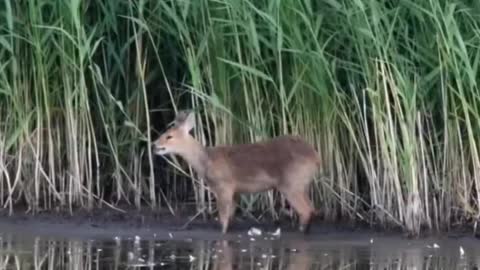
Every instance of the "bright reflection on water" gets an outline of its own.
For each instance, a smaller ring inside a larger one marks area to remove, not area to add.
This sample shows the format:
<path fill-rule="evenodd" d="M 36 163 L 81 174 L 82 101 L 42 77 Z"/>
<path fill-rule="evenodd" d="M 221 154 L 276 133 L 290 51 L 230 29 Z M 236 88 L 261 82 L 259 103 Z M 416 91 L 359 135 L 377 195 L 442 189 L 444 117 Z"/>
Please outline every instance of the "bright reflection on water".
<path fill-rule="evenodd" d="M 0 235 L 0 269 L 207 269 L 294 269 L 298 270 L 307 269 L 476 269 L 480 261 L 480 246 L 475 238 L 460 239 L 446 238 L 442 240 L 410 240 L 398 238 L 391 238 L 365 239 L 353 241 L 345 238 L 340 240 L 302 239 L 295 237 L 272 239 L 257 238 L 253 241 L 247 237 L 239 237 L 236 241 L 217 240 L 195 240 L 187 239 L 175 240 L 143 239 L 133 236 L 122 239 L 114 238 L 107 240 L 87 240 L 61 239 L 7 235 Z"/>

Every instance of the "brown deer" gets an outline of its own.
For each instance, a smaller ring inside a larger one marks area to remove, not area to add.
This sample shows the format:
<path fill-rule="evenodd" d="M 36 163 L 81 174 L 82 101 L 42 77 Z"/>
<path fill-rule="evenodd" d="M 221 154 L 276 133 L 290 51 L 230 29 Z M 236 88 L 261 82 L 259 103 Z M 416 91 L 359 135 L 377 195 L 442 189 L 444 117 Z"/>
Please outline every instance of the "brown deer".
<path fill-rule="evenodd" d="M 183 158 L 206 182 L 213 192 L 217 200 L 217 205 L 223 235 L 227 232 L 228 226 L 235 209 L 234 196 L 239 193 L 252 193 L 266 191 L 275 188 L 284 196 L 299 216 L 299 232 L 308 233 L 310 226 L 310 219 L 314 213 L 314 209 L 308 195 L 308 188 L 320 165 L 320 161 L 314 148 L 297 136 L 281 136 L 262 142 L 225 146 L 205 147 L 189 134 L 195 125 L 195 117 L 192 112 L 182 111 L 176 115 L 173 126 L 164 132 L 153 144 L 153 150 L 156 155 L 176 154 Z"/>

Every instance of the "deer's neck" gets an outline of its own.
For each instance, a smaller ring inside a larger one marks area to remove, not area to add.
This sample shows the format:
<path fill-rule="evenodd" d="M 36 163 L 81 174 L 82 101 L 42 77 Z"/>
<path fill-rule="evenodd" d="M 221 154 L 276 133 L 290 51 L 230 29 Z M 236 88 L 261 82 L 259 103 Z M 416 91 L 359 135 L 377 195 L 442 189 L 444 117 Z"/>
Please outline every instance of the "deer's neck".
<path fill-rule="evenodd" d="M 208 158 L 207 151 L 206 153 L 206 148 L 197 141 L 193 140 L 188 144 L 188 151 L 185 151 L 182 155 L 182 156 L 186 161 L 197 173 L 202 178 L 206 176 L 206 169 Z"/>

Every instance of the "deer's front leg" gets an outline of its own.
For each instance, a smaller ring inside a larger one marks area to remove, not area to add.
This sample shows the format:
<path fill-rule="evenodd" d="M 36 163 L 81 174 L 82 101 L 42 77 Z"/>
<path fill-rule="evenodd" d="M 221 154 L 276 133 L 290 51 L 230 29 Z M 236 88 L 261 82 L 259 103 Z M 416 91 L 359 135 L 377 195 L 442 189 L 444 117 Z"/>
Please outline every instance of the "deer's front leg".
<path fill-rule="evenodd" d="M 233 199 L 233 191 L 227 190 L 222 190 L 218 192 L 217 193 L 217 208 L 219 212 L 219 217 L 222 229 L 222 234 L 225 234 L 227 232 L 230 220 L 233 215 L 235 207 Z"/>

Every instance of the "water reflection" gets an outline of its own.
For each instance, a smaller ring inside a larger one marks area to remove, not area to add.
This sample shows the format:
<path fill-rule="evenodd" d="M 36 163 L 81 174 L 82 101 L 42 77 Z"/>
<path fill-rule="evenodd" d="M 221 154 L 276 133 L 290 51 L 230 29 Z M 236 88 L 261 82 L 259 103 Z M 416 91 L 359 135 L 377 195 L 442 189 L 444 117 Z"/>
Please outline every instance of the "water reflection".
<path fill-rule="evenodd" d="M 171 240 L 141 239 L 134 237 L 123 239 L 113 239 L 105 241 L 62 239 L 36 237 L 32 238 L 8 235 L 0 237 L 0 269 L 149 269 L 190 269 L 201 270 L 205 269 L 219 270 L 242 269 L 286 269 L 290 270 L 317 269 L 475 269 L 479 262 L 480 252 L 475 239 L 462 243 L 462 252 L 459 252 L 460 244 L 452 239 L 433 244 L 428 242 L 395 241 L 391 239 L 378 239 L 375 243 L 356 241 L 319 241 L 300 239 L 259 239 L 255 241 L 248 239 L 234 241 L 218 240 L 220 241 Z"/>

